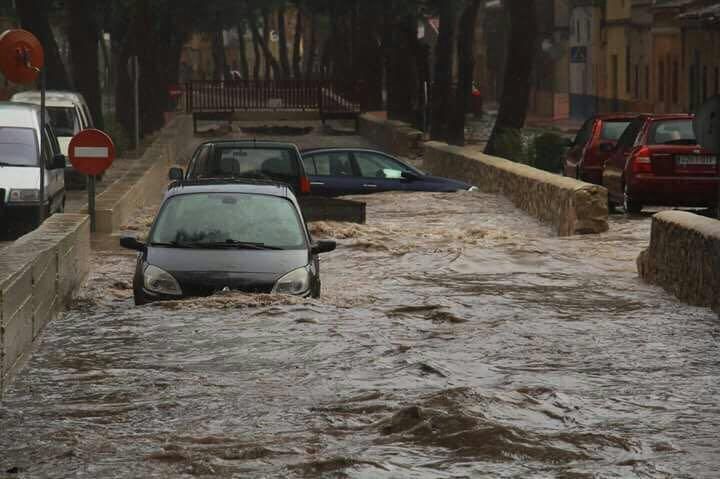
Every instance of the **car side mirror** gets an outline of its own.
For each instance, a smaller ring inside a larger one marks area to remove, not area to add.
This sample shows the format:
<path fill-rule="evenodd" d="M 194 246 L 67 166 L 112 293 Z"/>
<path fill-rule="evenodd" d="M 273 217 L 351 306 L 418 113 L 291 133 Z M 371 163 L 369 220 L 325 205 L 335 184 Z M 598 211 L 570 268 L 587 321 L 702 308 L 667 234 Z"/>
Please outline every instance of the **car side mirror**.
<path fill-rule="evenodd" d="M 415 181 L 420 179 L 419 175 L 413 172 L 409 171 L 403 171 L 401 174 L 402 178 L 403 178 L 410 181 Z"/>
<path fill-rule="evenodd" d="M 53 157 L 51 164 L 50 169 L 63 169 L 67 166 L 67 161 L 65 156 L 61 154 L 58 154 Z"/>
<path fill-rule="evenodd" d="M 172 167 L 169 171 L 168 176 L 169 180 L 174 181 L 182 181 L 184 177 L 184 172 L 182 168 L 176 167 Z"/>
<path fill-rule="evenodd" d="M 137 251 L 141 251 L 145 249 L 145 244 L 139 241 L 135 237 L 127 236 L 120 238 L 120 245 L 124 248 Z"/>
<path fill-rule="evenodd" d="M 322 240 L 316 242 L 312 244 L 311 249 L 311 253 L 314 255 L 331 252 L 336 249 L 337 245 L 335 241 L 326 240 Z"/>
<path fill-rule="evenodd" d="M 605 142 L 606 143 L 601 143 L 598 148 L 600 152 L 605 153 L 610 153 L 615 150 L 615 146 L 613 143 Z"/>

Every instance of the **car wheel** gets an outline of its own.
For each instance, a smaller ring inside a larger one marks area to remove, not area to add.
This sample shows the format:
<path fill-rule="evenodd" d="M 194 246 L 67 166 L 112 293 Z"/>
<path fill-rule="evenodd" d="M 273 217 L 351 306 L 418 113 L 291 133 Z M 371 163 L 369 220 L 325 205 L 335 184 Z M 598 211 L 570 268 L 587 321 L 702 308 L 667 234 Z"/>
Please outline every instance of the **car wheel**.
<path fill-rule="evenodd" d="M 641 204 L 635 201 L 630 198 L 627 185 L 626 184 L 624 188 L 623 203 L 624 209 L 627 214 L 638 214 L 642 211 L 643 207 Z"/>

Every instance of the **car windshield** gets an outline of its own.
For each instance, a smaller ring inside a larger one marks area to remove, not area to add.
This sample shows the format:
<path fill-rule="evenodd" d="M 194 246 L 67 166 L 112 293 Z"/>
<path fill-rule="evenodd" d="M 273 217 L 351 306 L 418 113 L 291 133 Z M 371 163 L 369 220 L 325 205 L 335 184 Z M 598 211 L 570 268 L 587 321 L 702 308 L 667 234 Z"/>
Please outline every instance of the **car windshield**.
<path fill-rule="evenodd" d="M 28 128 L 4 127 L 0 127 L 0 165 L 9 166 L 38 166 L 38 151 L 35 133 L 32 129 Z"/>
<path fill-rule="evenodd" d="M 648 137 L 648 144 L 655 145 L 695 145 L 697 144 L 691 118 L 685 119 L 659 120 L 652 123 Z"/>
<path fill-rule="evenodd" d="M 150 243 L 189 245 L 201 246 L 211 244 L 253 244 L 275 249 L 306 249 L 306 238 L 302 224 L 294 205 L 286 199 L 267 195 L 230 193 L 196 193 L 180 195 L 170 198 L 161 209 L 150 238 Z"/>
<path fill-rule="evenodd" d="M 79 130 L 79 124 L 77 120 L 76 111 L 73 107 L 48 107 L 47 110 L 52 124 L 58 136 L 74 136 Z"/>
<path fill-rule="evenodd" d="M 603 121 L 602 129 L 601 134 L 601 140 L 613 141 L 617 141 L 624 132 L 630 123 L 629 119 L 620 121 L 616 120 L 611 120 L 609 121 Z"/>
<path fill-rule="evenodd" d="M 277 179 L 295 178 L 299 176 L 296 154 L 292 149 L 226 147 L 216 147 L 212 155 L 203 155 L 197 158 L 191 176 L 198 178 L 239 177 Z"/>

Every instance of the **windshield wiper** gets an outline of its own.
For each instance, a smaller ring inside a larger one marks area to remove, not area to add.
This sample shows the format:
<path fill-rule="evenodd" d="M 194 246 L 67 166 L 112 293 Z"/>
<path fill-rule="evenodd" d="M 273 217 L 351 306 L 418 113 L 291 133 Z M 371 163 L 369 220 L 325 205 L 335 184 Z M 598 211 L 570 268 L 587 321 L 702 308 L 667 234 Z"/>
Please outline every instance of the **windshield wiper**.
<path fill-rule="evenodd" d="M 150 246 L 164 247 L 175 248 L 197 248 L 198 246 L 193 243 L 187 243 L 181 242 L 174 241 L 170 242 L 150 242 Z"/>
<path fill-rule="evenodd" d="M 0 166 L 33 166 L 31 165 L 20 165 L 4 162 L 0 161 Z"/>
<path fill-rule="evenodd" d="M 264 250 L 283 250 L 279 247 L 265 245 L 264 243 L 248 242 L 238 241 L 229 239 L 221 242 L 203 242 L 193 243 L 193 247 L 204 248 L 232 248 L 241 249 Z"/>

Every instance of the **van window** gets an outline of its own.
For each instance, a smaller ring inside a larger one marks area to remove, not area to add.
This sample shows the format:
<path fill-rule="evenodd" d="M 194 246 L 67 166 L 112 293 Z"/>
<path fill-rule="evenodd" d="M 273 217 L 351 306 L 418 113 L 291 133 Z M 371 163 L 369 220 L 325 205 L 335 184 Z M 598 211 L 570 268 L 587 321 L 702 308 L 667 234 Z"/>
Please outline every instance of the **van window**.
<path fill-rule="evenodd" d="M 5 127 L 0 127 L 0 166 L 38 166 L 38 149 L 35 131 L 29 128 Z"/>
<path fill-rule="evenodd" d="M 80 126 L 77 112 L 74 107 L 48 107 L 47 110 L 52 124 L 58 136 L 73 136 L 80 131 Z"/>

